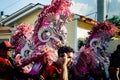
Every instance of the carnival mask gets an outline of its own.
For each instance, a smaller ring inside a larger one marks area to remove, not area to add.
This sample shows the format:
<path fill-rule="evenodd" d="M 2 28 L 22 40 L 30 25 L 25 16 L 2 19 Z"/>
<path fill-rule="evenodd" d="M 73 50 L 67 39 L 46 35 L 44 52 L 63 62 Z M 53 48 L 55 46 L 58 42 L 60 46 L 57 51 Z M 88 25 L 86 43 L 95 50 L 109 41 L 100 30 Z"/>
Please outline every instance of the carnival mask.
<path fill-rule="evenodd" d="M 67 31 L 65 27 L 64 26 L 59 30 L 52 26 L 48 26 L 46 27 L 40 28 L 38 32 L 38 37 L 40 41 L 47 44 L 47 45 L 52 47 L 56 49 L 57 48 L 61 45 L 63 45 L 65 43 L 67 35 L 66 37 L 67 33 Z"/>
<path fill-rule="evenodd" d="M 105 37 L 93 38 L 90 42 L 90 48 L 91 46 L 96 54 L 101 54 L 102 56 L 104 52 L 105 53 L 108 48 L 109 43 L 109 39 L 111 39 L 107 36 L 103 36 Z"/>

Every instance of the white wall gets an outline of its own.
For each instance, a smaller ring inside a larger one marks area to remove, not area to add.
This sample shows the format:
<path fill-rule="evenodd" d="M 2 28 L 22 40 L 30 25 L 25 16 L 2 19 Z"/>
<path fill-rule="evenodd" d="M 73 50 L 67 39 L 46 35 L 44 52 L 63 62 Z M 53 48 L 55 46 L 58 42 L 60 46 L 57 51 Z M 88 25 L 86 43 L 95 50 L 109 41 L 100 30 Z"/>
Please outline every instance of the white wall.
<path fill-rule="evenodd" d="M 109 44 L 108 52 L 112 53 L 113 52 L 115 51 L 118 44 L 120 44 L 120 40 L 116 38 L 112 38 L 115 40 L 111 41 L 110 42 L 110 46 Z"/>

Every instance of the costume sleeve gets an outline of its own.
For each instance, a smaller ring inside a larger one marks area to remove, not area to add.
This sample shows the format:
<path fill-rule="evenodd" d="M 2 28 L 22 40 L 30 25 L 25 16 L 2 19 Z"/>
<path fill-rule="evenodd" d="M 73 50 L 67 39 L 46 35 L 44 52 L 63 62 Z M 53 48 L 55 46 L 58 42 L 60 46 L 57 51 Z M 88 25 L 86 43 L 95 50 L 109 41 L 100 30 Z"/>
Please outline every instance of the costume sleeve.
<path fill-rule="evenodd" d="M 77 63 L 74 68 L 75 75 L 80 78 L 80 77 L 84 77 L 88 72 L 88 66 L 87 66 L 90 60 L 89 59 L 91 58 L 88 58 L 88 55 L 84 53 L 81 53 Z"/>

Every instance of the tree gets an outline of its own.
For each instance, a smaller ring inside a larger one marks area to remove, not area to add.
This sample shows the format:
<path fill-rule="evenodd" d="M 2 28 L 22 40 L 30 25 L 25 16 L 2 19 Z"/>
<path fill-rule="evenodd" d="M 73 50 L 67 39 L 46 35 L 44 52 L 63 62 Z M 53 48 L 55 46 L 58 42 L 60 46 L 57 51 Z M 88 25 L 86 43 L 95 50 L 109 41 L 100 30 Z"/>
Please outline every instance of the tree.
<path fill-rule="evenodd" d="M 116 15 L 115 15 L 111 18 L 107 19 L 107 21 L 112 23 L 116 26 L 118 26 L 116 27 L 120 29 L 120 17 Z"/>
<path fill-rule="evenodd" d="M 78 49 L 80 49 L 84 44 L 85 46 L 85 42 L 79 39 L 78 42 Z"/>

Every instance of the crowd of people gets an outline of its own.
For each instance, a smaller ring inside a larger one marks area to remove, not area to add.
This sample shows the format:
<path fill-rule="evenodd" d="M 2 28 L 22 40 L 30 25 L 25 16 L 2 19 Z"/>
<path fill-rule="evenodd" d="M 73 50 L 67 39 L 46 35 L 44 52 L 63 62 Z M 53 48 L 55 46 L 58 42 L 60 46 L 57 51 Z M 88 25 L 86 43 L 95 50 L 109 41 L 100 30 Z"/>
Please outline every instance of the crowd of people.
<path fill-rule="evenodd" d="M 16 69 L 15 60 L 15 54 L 13 57 L 13 52 L 11 52 L 15 50 L 14 49 L 8 41 L 4 41 L 0 43 L 0 80 L 99 80 L 97 79 L 102 80 L 119 80 L 120 76 L 119 71 L 120 64 L 119 62 L 120 56 L 119 57 L 120 53 L 120 45 L 118 45 L 116 51 L 110 56 L 110 60 L 109 69 L 108 68 L 109 74 L 110 74 L 109 79 L 103 78 L 101 79 L 102 76 L 105 76 L 106 75 L 102 73 L 102 75 L 99 73 L 99 69 L 98 72 L 96 74 L 92 74 L 93 76 L 89 75 L 90 74 L 89 72 L 87 76 L 82 75 L 84 76 L 80 77 L 76 77 L 74 69 L 75 64 L 74 61 L 73 56 L 75 52 L 74 52 L 73 48 L 72 48 L 68 46 L 63 46 L 59 48 L 57 52 L 58 56 L 58 58 L 56 62 L 54 62 L 49 66 L 45 66 L 43 72 L 39 75 L 34 75 L 26 74 L 18 70 L 17 68 L 19 68 L 18 66 Z M 81 65 L 84 65 L 85 60 L 84 62 Z M 98 74 L 100 75 L 95 76 L 93 75 L 95 75 Z M 79 67 L 80 68 L 82 66 L 79 66 Z M 80 55 L 83 56 L 83 55 L 84 54 Z M 90 72 L 92 73 L 92 71 Z M 82 74 L 84 74 L 83 72 Z M 90 68 L 90 65 L 89 66 Z"/>
<path fill-rule="evenodd" d="M 45 67 L 44 66 L 44 70 L 40 75 L 36 74 L 38 75 L 33 75 L 22 73 L 24 72 L 19 71 L 19 69 L 18 69 L 19 67 L 16 67 L 15 60 L 16 55 L 13 56 L 12 50 L 14 51 L 11 45 L 8 41 L 3 41 L 0 45 L 0 80 L 69 80 L 68 77 L 68 67 L 70 67 L 70 66 L 73 62 L 73 55 L 74 51 L 71 47 L 67 46 L 63 46 L 58 49 L 58 60 L 55 62 L 51 64 L 53 65 Z"/>

